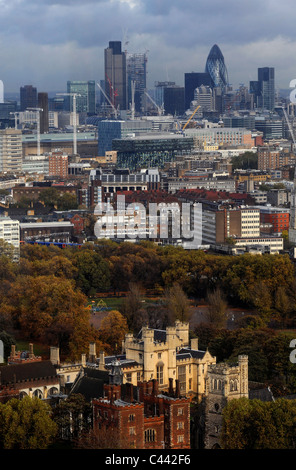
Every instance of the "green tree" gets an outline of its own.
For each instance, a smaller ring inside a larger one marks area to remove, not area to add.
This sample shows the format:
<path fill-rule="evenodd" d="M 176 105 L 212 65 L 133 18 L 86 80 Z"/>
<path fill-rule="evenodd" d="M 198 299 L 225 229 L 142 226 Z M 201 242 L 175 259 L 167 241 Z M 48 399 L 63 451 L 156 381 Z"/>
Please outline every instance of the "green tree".
<path fill-rule="evenodd" d="M 52 443 L 57 431 L 57 427 L 51 417 L 51 409 L 49 405 L 37 398 L 24 397 L 22 400 L 12 399 L 4 404 L 0 402 L 0 448 L 5 449 L 46 449 Z"/>
<path fill-rule="evenodd" d="M 295 449 L 296 411 L 296 403 L 292 400 L 279 399 L 274 402 L 265 402 L 258 400 L 250 400 L 246 398 L 242 398 L 237 400 L 231 400 L 223 410 L 222 447 L 226 449 Z"/>

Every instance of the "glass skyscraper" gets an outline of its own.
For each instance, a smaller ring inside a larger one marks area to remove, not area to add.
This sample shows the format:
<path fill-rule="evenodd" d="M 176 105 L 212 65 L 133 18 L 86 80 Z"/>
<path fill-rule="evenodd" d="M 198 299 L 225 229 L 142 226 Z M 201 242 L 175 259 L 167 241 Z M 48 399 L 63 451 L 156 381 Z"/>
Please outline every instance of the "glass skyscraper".
<path fill-rule="evenodd" d="M 211 49 L 207 59 L 205 69 L 205 73 L 208 73 L 210 75 L 212 82 L 212 87 L 220 87 L 222 90 L 224 92 L 229 83 L 227 69 L 224 61 L 224 57 L 219 47 L 215 44 Z"/>
<path fill-rule="evenodd" d="M 121 41 L 109 41 L 109 47 L 104 50 L 105 66 L 105 92 L 116 109 L 119 105 L 120 110 L 124 110 L 128 109 L 127 98 L 127 79 L 126 56 L 125 52 L 122 52 L 121 47 Z"/>
<path fill-rule="evenodd" d="M 275 73 L 274 68 L 268 67 L 264 67 L 262 68 L 258 68 L 258 81 L 250 81 L 250 91 L 254 96 L 254 102 L 258 108 L 266 109 L 272 111 L 274 110 L 275 102 Z"/>
<path fill-rule="evenodd" d="M 86 113 L 91 115 L 95 114 L 96 110 L 95 84 L 95 81 L 67 81 L 67 93 L 76 93 L 80 95 L 76 99 L 76 111 L 79 113 Z M 72 111 L 73 101 L 72 99 L 69 100 L 70 106 L 70 111 Z"/>

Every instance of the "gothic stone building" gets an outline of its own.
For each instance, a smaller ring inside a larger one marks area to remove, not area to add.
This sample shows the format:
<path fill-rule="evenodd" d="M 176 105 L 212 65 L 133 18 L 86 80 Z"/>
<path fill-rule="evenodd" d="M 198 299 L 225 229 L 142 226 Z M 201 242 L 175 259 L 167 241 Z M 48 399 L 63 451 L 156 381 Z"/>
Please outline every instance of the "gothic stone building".
<path fill-rule="evenodd" d="M 140 382 L 150 381 L 156 379 L 160 390 L 165 391 L 169 389 L 169 379 L 178 380 L 181 395 L 201 400 L 205 393 L 206 381 L 208 366 L 216 364 L 216 359 L 209 352 L 198 349 L 198 338 L 193 338 L 189 343 L 189 324 L 177 321 L 174 327 L 168 327 L 164 330 L 152 329 L 145 326 L 136 337 L 131 334 L 127 334 L 123 343 L 123 355 L 105 357 L 104 353 L 100 353 L 99 358 L 96 357 L 95 344 L 90 345 L 90 356 L 95 364 L 102 370 L 109 370 L 113 361 L 118 360 L 123 373 L 123 383 L 129 382 L 136 386 Z"/>
<path fill-rule="evenodd" d="M 221 363 L 209 366 L 206 382 L 205 415 L 205 449 L 220 448 L 220 437 L 222 426 L 222 412 L 224 408 L 230 400 L 244 397 L 249 398 L 248 367 L 248 356 L 242 355 L 238 357 L 238 364 L 232 366 L 225 363 Z"/>

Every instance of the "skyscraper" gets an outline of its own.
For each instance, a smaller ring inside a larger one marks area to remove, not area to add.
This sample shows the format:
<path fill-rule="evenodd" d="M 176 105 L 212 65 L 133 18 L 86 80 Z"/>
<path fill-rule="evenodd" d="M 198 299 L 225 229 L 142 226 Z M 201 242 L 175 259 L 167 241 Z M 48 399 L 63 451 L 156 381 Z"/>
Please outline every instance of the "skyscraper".
<path fill-rule="evenodd" d="M 127 101 L 127 79 L 126 54 L 121 49 L 121 41 L 109 41 L 109 47 L 105 49 L 104 53 L 105 65 L 105 92 L 116 109 L 119 105 L 120 110 L 125 110 L 128 108 Z"/>
<path fill-rule="evenodd" d="M 185 86 L 185 108 L 186 110 L 190 108 L 190 104 L 194 99 L 194 97 L 195 89 L 203 85 L 206 86 L 212 86 L 211 76 L 207 73 L 200 73 L 193 72 L 189 73 L 185 73 L 185 80 L 184 78 Z"/>
<path fill-rule="evenodd" d="M 140 113 L 144 107 L 144 93 L 146 88 L 147 68 L 146 66 L 147 62 L 147 55 L 144 53 L 136 53 L 132 54 L 127 54 L 127 68 L 128 90 L 128 103 L 130 104 L 132 101 L 132 87 L 131 85 L 134 80 L 135 84 L 135 94 L 134 98 L 135 106 L 135 110 Z"/>
<path fill-rule="evenodd" d="M 275 97 L 274 68 L 266 67 L 258 68 L 258 79 L 260 92 L 259 101 L 259 107 L 270 110 L 274 110 L 275 101 Z"/>
<path fill-rule="evenodd" d="M 76 96 L 76 109 L 77 113 L 86 113 L 94 116 L 96 109 L 95 86 L 95 81 L 91 80 L 92 81 L 67 81 L 67 93 L 76 93 L 81 96 Z M 73 101 L 72 99 L 69 100 L 70 106 L 69 110 L 72 111 Z"/>
<path fill-rule="evenodd" d="M 205 73 L 208 73 L 210 75 L 212 83 L 212 87 L 220 87 L 223 93 L 224 92 L 229 82 L 227 69 L 224 61 L 224 57 L 219 47 L 215 44 L 211 49 L 207 59 L 205 69 Z"/>
<path fill-rule="evenodd" d="M 20 110 L 23 111 L 30 107 L 37 107 L 38 102 L 37 99 L 37 88 L 32 86 L 33 85 L 24 85 L 26 86 L 20 88 Z"/>

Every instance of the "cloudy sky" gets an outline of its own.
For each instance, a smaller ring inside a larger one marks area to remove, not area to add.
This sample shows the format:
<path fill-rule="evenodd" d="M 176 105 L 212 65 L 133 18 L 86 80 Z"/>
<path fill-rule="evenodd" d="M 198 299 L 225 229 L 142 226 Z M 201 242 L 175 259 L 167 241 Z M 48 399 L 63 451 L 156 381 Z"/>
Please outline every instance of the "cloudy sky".
<path fill-rule="evenodd" d="M 152 87 L 155 81 L 170 80 L 184 86 L 184 72 L 203 72 L 207 56 L 213 44 L 218 44 L 225 58 L 230 81 L 236 89 L 241 82 L 248 85 L 250 80 L 257 80 L 257 67 L 272 66 L 276 68 L 276 87 L 289 88 L 290 80 L 296 78 L 296 52 L 295 3 L 291 0 L 209 0 L 205 1 L 195 0 L 0 0 L 0 48 L 1 78 L 4 83 L 5 92 L 18 92 L 21 85 L 34 84 L 41 91 L 66 91 L 66 80 L 99 80 L 104 78 L 104 50 L 110 41 L 123 41 L 128 52 L 148 52 L 148 87 Z"/>

